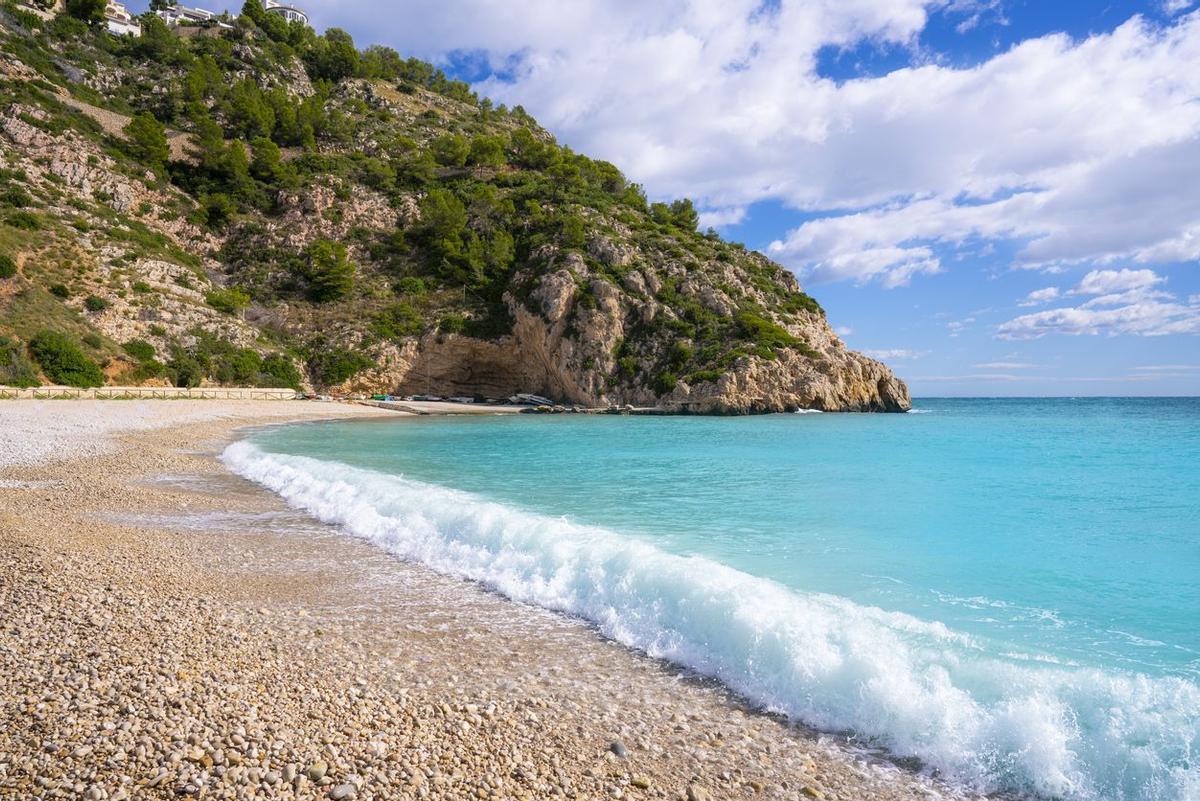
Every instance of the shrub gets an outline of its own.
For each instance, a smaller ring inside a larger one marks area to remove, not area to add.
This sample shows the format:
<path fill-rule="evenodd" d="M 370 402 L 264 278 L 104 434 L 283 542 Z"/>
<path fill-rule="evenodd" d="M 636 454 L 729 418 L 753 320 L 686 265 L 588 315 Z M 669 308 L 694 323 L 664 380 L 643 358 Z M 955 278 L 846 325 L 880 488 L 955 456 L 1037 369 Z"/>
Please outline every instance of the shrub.
<path fill-rule="evenodd" d="M 135 293 L 148 293 L 153 291 L 151 285 L 144 281 L 139 280 L 132 283 L 131 288 Z"/>
<path fill-rule="evenodd" d="M 312 242 L 307 251 L 308 260 L 307 273 L 310 284 L 310 294 L 316 302 L 327 302 L 341 299 L 349 295 L 353 288 L 355 266 L 348 261 L 346 247 L 338 242 L 322 239 Z"/>
<path fill-rule="evenodd" d="M 714 382 L 720 379 L 724 373 L 718 369 L 707 369 L 694 372 L 687 377 L 687 383 L 694 384 L 706 382 Z"/>
<path fill-rule="evenodd" d="M 470 152 L 470 145 L 464 137 L 454 134 L 447 134 L 435 139 L 431 146 L 432 154 L 439 165 L 450 167 L 460 167 L 465 164 Z"/>
<path fill-rule="evenodd" d="M 65 284 L 57 283 L 50 286 L 48 291 L 52 294 L 59 298 L 66 299 L 70 297 L 71 293 L 68 287 Z"/>
<path fill-rule="evenodd" d="M 103 385 L 104 378 L 99 366 L 85 355 L 77 345 L 62 333 L 46 330 L 36 335 L 29 344 L 30 353 L 50 380 L 63 385 L 78 387 L 90 387 Z"/>
<path fill-rule="evenodd" d="M 284 355 L 276 353 L 268 355 L 262 362 L 262 373 L 260 379 L 260 386 L 279 387 L 288 387 L 299 390 L 301 385 L 301 375 L 292 360 Z"/>
<path fill-rule="evenodd" d="M 442 333 L 455 334 L 462 333 L 466 326 L 466 321 L 462 314 L 452 313 L 446 315 L 441 318 L 438 324 L 438 328 Z"/>
<path fill-rule="evenodd" d="M 32 212 L 24 211 L 19 211 L 12 214 L 6 219 L 6 223 L 11 226 L 19 229 L 28 230 L 39 230 L 41 227 L 41 222 L 38 216 Z"/>
<path fill-rule="evenodd" d="M 0 385 L 4 385 L 22 388 L 36 386 L 40 384 L 37 365 L 29 359 L 19 342 L 12 338 L 0 336 Z"/>
<path fill-rule="evenodd" d="M 221 229 L 237 212 L 238 206 L 229 196 L 223 193 L 212 193 L 201 197 L 199 212 L 197 216 L 197 221 L 213 229 Z"/>
<path fill-rule="evenodd" d="M 235 287 L 211 290 L 205 296 L 206 303 L 213 308 L 223 313 L 232 315 L 238 313 L 249 305 L 250 297 L 247 293 Z"/>
<path fill-rule="evenodd" d="M 144 340 L 132 340 L 123 344 L 122 346 L 126 353 L 140 362 L 147 362 L 154 359 L 156 355 L 156 349 L 152 344 Z"/>
<path fill-rule="evenodd" d="M 0 203 L 17 208 L 24 208 L 33 205 L 34 201 L 31 195 L 21 187 L 15 186 L 4 189 L 0 194 Z"/>
<path fill-rule="evenodd" d="M 694 352 L 693 347 L 686 342 L 677 340 L 672 346 L 670 354 L 670 364 L 675 369 L 679 369 L 686 365 L 693 358 Z"/>
<path fill-rule="evenodd" d="M 161 171 L 170 155 L 164 127 L 151 113 L 139 113 L 122 129 L 127 138 L 126 149 L 134 157 L 156 171 Z"/>
<path fill-rule="evenodd" d="M 752 311 L 742 311 L 735 317 L 739 331 L 747 340 L 758 346 L 770 349 L 788 348 L 801 344 L 801 341 L 781 326 L 760 316 Z"/>
<path fill-rule="evenodd" d="M 317 384 L 328 386 L 342 383 L 370 365 L 371 361 L 363 354 L 336 347 L 330 347 L 323 344 L 314 347 L 309 361 L 309 368 Z"/>
<path fill-rule="evenodd" d="M 664 395 L 669 393 L 674 390 L 678 383 L 678 379 L 676 375 L 669 371 L 664 371 L 654 378 L 653 388 L 657 395 Z"/>
<path fill-rule="evenodd" d="M 110 305 L 109 301 L 95 295 L 89 295 L 84 302 L 84 306 L 88 311 L 96 313 L 106 310 Z"/>
<path fill-rule="evenodd" d="M 66 0 L 65 7 L 66 13 L 71 17 L 79 20 L 89 25 L 97 25 L 103 21 L 106 7 L 106 0 Z"/>
<path fill-rule="evenodd" d="M 14 277 L 17 272 L 17 266 L 13 259 L 9 256 L 4 254 L 0 254 L 0 280 L 8 279 Z"/>
<path fill-rule="evenodd" d="M 394 291 L 399 294 L 404 294 L 420 296 L 425 294 L 426 290 L 425 282 L 421 278 L 409 276 L 400 279 L 395 286 Z"/>
<path fill-rule="evenodd" d="M 395 339 L 420 334 L 424 328 L 424 321 L 419 311 L 409 303 L 403 302 L 398 302 L 389 306 L 377 315 L 372 324 L 372 329 L 380 336 L 387 339 Z"/>
<path fill-rule="evenodd" d="M 93 332 L 89 332 L 82 337 L 82 342 L 89 347 L 93 349 L 100 349 L 103 345 L 103 341 L 100 336 Z"/>
<path fill-rule="evenodd" d="M 195 357 L 180 349 L 173 356 L 167 366 L 170 372 L 175 386 L 180 387 L 191 388 L 199 386 L 204 377 L 204 368 Z"/>

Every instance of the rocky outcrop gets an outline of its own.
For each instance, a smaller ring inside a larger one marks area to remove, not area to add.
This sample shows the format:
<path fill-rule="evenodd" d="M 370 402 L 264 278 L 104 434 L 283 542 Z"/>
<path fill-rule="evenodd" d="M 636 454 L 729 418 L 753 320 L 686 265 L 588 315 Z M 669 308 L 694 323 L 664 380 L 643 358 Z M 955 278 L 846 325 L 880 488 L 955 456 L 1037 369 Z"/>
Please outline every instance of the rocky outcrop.
<path fill-rule="evenodd" d="M 565 403 L 596 407 L 617 405 L 656 406 L 681 413 L 710 414 L 748 414 L 814 409 L 826 411 L 899 412 L 912 408 L 907 386 L 884 364 L 847 349 L 820 314 L 808 314 L 790 329 L 808 343 L 816 355 L 783 348 L 771 358 L 746 355 L 716 379 L 689 384 L 683 380 L 667 395 L 659 395 L 648 380 L 616 385 L 610 379 L 618 369 L 613 352 L 629 331 L 648 317 L 673 314 L 668 307 L 593 277 L 586 289 L 594 307 L 579 309 L 580 286 L 574 271 L 568 267 L 544 275 L 532 292 L 527 305 L 508 298 L 514 321 L 511 335 L 487 341 L 460 335 L 432 334 L 375 352 L 376 365 L 336 389 L 343 392 L 458 395 L 503 398 L 519 392 L 533 392 Z M 566 263 L 577 270 L 584 262 L 573 256 Z M 646 286 L 646 278 L 639 275 L 633 285 Z"/>

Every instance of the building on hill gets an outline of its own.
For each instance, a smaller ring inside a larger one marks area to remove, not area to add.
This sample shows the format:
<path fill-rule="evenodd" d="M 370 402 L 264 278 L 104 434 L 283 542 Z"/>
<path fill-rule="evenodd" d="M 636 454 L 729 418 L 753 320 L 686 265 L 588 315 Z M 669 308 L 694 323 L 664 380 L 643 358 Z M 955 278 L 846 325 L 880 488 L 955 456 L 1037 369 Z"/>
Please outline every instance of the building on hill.
<path fill-rule="evenodd" d="M 295 6 L 275 0 L 266 0 L 265 7 L 266 11 L 280 15 L 289 22 L 298 22 L 307 25 L 309 21 L 306 13 Z"/>
<path fill-rule="evenodd" d="M 22 10 L 32 13 L 44 20 L 49 20 L 65 9 L 65 0 L 20 0 L 17 4 Z"/>
<path fill-rule="evenodd" d="M 123 3 L 112 0 L 108 0 L 105 12 L 105 24 L 108 31 L 116 35 L 129 35 L 137 37 L 141 35 L 141 28 L 139 24 Z"/>
<path fill-rule="evenodd" d="M 211 26 L 230 29 L 234 26 L 222 21 L 221 14 L 205 9 L 175 5 L 159 9 L 156 13 L 169 27 L 198 27 Z"/>

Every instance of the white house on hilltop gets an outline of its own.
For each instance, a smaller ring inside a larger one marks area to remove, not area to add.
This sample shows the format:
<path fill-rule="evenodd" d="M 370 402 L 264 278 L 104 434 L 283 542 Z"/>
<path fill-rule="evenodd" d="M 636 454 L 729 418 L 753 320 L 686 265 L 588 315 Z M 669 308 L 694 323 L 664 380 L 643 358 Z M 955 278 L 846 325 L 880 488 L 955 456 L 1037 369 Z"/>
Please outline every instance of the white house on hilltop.
<path fill-rule="evenodd" d="M 289 22 L 299 22 L 306 25 L 308 24 L 308 19 L 307 14 L 295 6 L 275 0 L 266 0 L 264 7 L 266 11 L 277 14 Z"/>
<path fill-rule="evenodd" d="M 124 4 L 115 0 L 108 0 L 105 12 L 105 24 L 108 31 L 116 35 L 130 35 L 136 37 L 141 35 L 140 25 Z"/>
<path fill-rule="evenodd" d="M 221 15 L 215 12 L 200 8 L 194 8 L 178 5 L 161 8 L 155 13 L 170 27 L 184 26 L 189 27 L 213 24 L 221 28 L 232 28 L 233 26 L 220 20 Z"/>

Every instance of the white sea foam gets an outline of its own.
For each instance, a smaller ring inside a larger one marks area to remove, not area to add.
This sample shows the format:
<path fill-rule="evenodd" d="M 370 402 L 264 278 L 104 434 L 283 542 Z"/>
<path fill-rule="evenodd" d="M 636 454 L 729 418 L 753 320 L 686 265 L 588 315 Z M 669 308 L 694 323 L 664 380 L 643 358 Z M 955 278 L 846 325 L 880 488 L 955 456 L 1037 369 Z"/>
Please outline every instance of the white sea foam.
<path fill-rule="evenodd" d="M 1188 681 L 1008 660 L 944 626 L 821 594 L 800 593 L 703 558 L 673 555 L 639 540 L 601 529 L 524 511 L 440 486 L 299 456 L 270 454 L 242 441 L 227 448 L 222 459 L 237 472 L 281 494 L 291 504 L 409 560 L 421 562 L 441 572 L 474 580 L 515 599 L 586 618 L 610 638 L 716 678 L 761 705 L 827 730 L 852 730 L 978 789 L 1013 789 L 1078 801 L 1195 801 L 1200 795 L 1200 688 Z"/>

